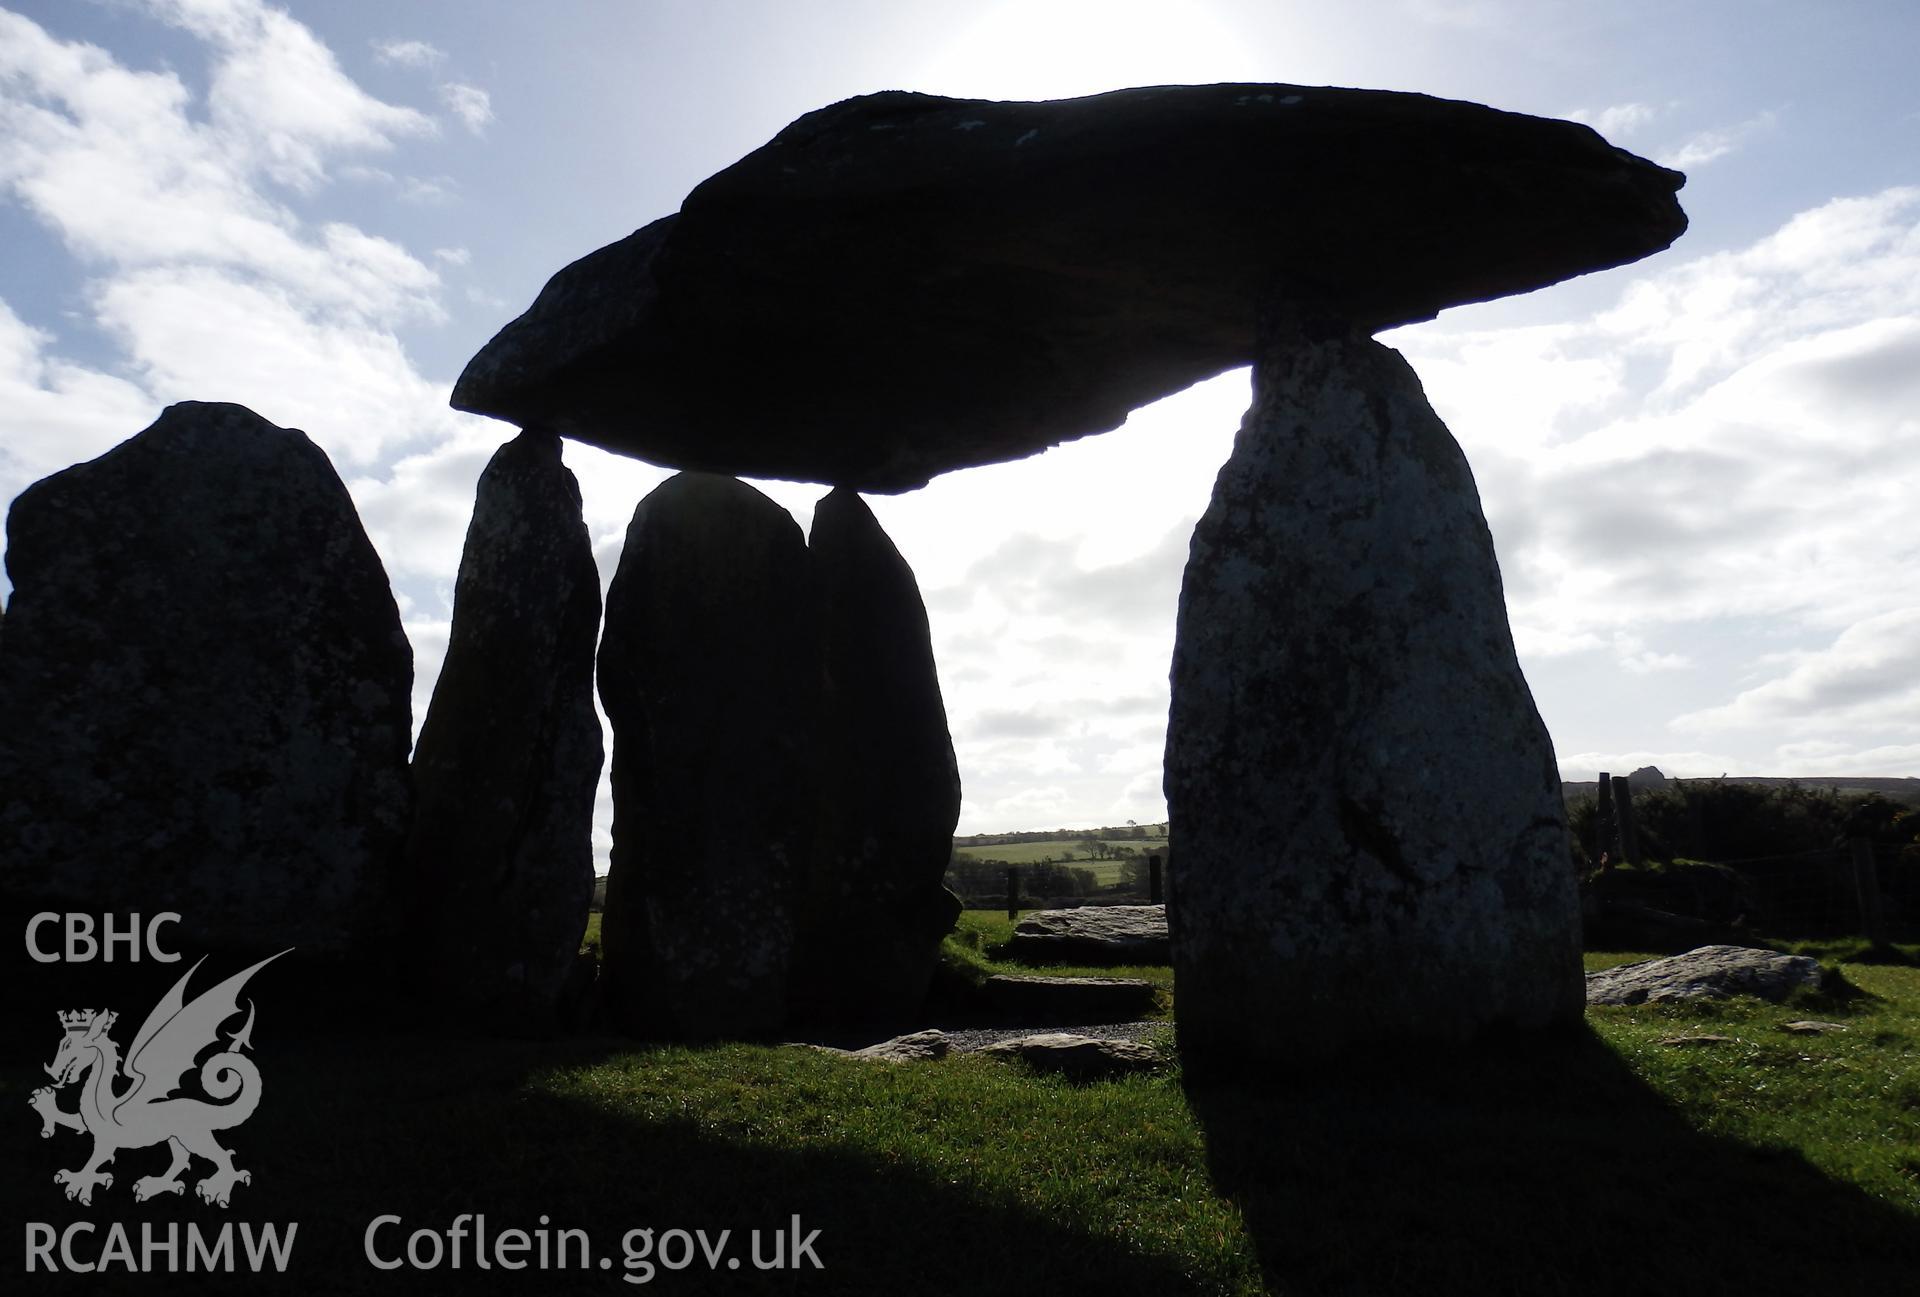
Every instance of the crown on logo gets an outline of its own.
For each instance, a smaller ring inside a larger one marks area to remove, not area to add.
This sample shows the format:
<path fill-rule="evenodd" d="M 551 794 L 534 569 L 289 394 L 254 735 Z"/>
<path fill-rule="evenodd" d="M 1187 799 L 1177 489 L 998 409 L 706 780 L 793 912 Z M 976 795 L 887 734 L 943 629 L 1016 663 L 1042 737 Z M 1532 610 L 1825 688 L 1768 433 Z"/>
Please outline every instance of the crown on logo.
<path fill-rule="evenodd" d="M 95 1016 L 95 1011 L 90 1009 L 82 1009 L 70 1012 L 59 1012 L 58 1016 L 64 1029 L 70 1033 L 80 1033 L 90 1029 Z"/>

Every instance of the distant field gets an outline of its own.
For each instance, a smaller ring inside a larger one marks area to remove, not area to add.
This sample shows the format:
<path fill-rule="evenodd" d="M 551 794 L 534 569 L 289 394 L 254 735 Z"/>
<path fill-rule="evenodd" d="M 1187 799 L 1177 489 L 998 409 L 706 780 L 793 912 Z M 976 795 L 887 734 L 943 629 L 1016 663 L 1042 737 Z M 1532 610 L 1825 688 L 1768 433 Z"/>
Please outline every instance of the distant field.
<path fill-rule="evenodd" d="M 1012 864 L 1038 863 L 1049 858 L 1059 862 L 1080 865 L 1119 865 L 1117 861 L 1087 862 L 1085 849 L 1073 841 L 1037 840 L 982 846 L 965 845 L 956 847 L 956 854 L 960 857 L 977 860 L 997 860 Z M 1151 839 L 1105 839 L 1106 846 L 1136 848 L 1142 855 L 1165 854 L 1169 840 L 1164 838 Z"/>

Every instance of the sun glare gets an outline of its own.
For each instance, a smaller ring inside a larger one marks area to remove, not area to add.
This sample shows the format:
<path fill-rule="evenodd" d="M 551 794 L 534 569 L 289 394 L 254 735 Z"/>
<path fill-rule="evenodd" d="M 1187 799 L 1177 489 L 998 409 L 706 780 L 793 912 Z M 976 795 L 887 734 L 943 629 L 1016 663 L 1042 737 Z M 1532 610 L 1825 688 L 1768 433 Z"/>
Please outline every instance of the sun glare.
<path fill-rule="evenodd" d="M 962 97 L 1005 99 L 1062 98 L 1139 85 L 1274 79 L 1270 55 L 1213 6 L 1203 3 L 1166 3 L 1162 0 L 1021 0 L 996 5 L 979 21 L 939 49 L 910 82 L 910 88 Z"/>

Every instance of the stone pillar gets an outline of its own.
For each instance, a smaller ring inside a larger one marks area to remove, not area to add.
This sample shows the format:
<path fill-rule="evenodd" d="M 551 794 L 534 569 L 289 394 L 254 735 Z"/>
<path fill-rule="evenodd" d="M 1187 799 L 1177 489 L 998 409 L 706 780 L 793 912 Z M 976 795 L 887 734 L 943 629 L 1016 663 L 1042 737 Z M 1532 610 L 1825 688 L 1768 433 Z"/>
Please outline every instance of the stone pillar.
<path fill-rule="evenodd" d="M 1254 400 L 1193 539 L 1179 606 L 1164 784 L 1179 858 L 1168 887 L 1182 1055 L 1203 1070 L 1247 1059 L 1282 1063 L 1354 1046 L 1420 1037 L 1459 1040 L 1494 1026 L 1542 1027 L 1579 1018 L 1583 1000 L 1578 909 L 1554 754 L 1514 655 L 1493 548 L 1467 463 L 1402 357 L 1348 327 L 1279 321 L 1265 330 L 1254 372 Z"/>
<path fill-rule="evenodd" d="M 397 921 L 396 870 L 411 808 L 407 769 L 412 659 L 384 569 L 328 456 L 301 431 L 278 427 L 238 404 L 183 402 L 167 408 L 152 426 L 102 456 L 35 483 L 12 504 L 7 565 L 13 584 L 0 669 L 0 890 L 8 905 L 115 915 L 180 913 L 166 941 L 188 958 L 211 951 L 257 956 L 294 948 L 296 963 L 355 961 L 363 971 L 384 961 Z"/>
<path fill-rule="evenodd" d="M 935 665 L 928 618 L 914 575 L 857 492 L 842 487 L 823 497 L 814 514 L 809 553 L 826 691 L 818 750 L 822 770 L 819 837 L 796 978 L 794 1007 L 797 1020 L 828 1026 L 904 1028 L 922 1005 L 943 936 L 953 927 L 961 905 L 943 883 L 960 807 L 960 781 Z"/>
<path fill-rule="evenodd" d="M 408 846 L 408 876 L 414 899 L 417 980 L 441 1006 L 493 1032 L 542 1035 L 554 1028 L 555 1006 L 584 932 L 593 889 L 592 814 L 603 754 L 600 724 L 593 705 L 593 671 L 601 608 L 598 577 L 576 480 L 562 462 L 558 436 L 528 430 L 498 450 L 482 474 L 457 580 L 449 646 L 412 760 L 418 808 Z"/>
<path fill-rule="evenodd" d="M 750 486 L 727 477 L 684 472 L 655 489 L 636 508 L 608 598 L 598 666 L 601 697 L 613 729 L 614 842 L 602 932 L 606 1002 L 615 1026 L 639 1035 L 702 1038 L 763 1036 L 780 1030 L 786 1019 L 799 897 L 811 867 L 819 760 L 815 745 L 821 678 L 804 537 L 784 509 Z"/>

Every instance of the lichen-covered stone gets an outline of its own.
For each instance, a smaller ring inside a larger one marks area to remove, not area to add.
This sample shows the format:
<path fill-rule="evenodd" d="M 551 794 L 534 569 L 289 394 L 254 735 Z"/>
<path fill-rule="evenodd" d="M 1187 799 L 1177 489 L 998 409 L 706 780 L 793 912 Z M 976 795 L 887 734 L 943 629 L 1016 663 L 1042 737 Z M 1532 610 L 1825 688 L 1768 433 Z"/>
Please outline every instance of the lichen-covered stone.
<path fill-rule="evenodd" d="M 417 918 L 411 928 L 421 980 L 442 1006 L 493 1031 L 540 1035 L 555 1026 L 555 1006 L 576 958 L 594 886 L 591 815 L 604 751 L 591 691 L 600 614 L 599 582 L 577 482 L 563 463 L 557 436 L 528 430 L 498 450 L 482 475 L 457 579 L 449 645 L 413 758 L 417 807 L 406 858 Z"/>
<path fill-rule="evenodd" d="M 1016 925 L 1010 943 L 1012 958 L 1031 963 L 1067 963 L 1105 966 L 1123 964 L 1167 964 L 1170 959 L 1166 906 L 1156 905 L 1104 905 L 1037 911 L 1022 918 Z"/>
<path fill-rule="evenodd" d="M 11 506 L 6 564 L 14 585 L 0 667 L 0 885 L 11 901 L 62 910 L 182 915 L 166 939 L 174 949 L 272 953 L 293 946 L 302 958 L 380 955 L 397 919 L 394 874 L 411 807 L 407 775 L 412 657 L 384 570 L 328 457 L 300 431 L 276 427 L 239 405 L 187 402 L 169 407 L 152 426 L 104 455 L 35 483 Z"/>
<path fill-rule="evenodd" d="M 858 494 L 842 488 L 827 495 L 815 509 L 808 552 L 825 690 L 817 748 L 820 777 L 817 844 L 797 960 L 793 1009 L 800 1021 L 844 1027 L 905 1025 L 921 1007 L 944 934 L 951 930 L 961 907 L 943 883 L 961 801 L 961 787 L 933 654 L 928 618 L 913 573 Z"/>
<path fill-rule="evenodd" d="M 1094 1081 L 1156 1070 L 1167 1062 L 1152 1045 L 1136 1040 L 1085 1036 L 1072 1033 L 1040 1033 L 997 1042 L 978 1049 L 980 1056 L 1005 1061 L 1019 1061 L 1038 1071 L 1056 1073 L 1076 1081 Z"/>
<path fill-rule="evenodd" d="M 635 511 L 607 598 L 605 630 L 598 659 L 600 692 L 612 729 L 613 848 L 602 929 L 605 1002 L 616 1026 L 641 1035 L 703 1038 L 764 1036 L 777 1031 L 787 1015 L 797 904 L 807 876 L 814 832 L 818 762 L 815 740 L 821 685 L 804 538 L 784 509 L 744 482 L 703 474 L 679 474 L 646 496 Z"/>
<path fill-rule="evenodd" d="M 1246 1056 L 1278 1061 L 1361 1043 L 1417 1037 L 1463 1039 L 1496 1024 L 1540 1028 L 1581 1014 L 1580 921 L 1553 750 L 1514 655 L 1494 553 L 1467 463 L 1400 356 L 1343 326 L 1285 319 L 1274 314 L 1256 364 L 1254 401 L 1193 540 L 1179 605 L 1165 779 L 1176 856 L 1168 896 L 1182 1056 L 1203 1069 Z"/>
<path fill-rule="evenodd" d="M 1786 955 L 1775 951 L 1728 945 L 1708 945 L 1674 956 L 1613 967 L 1586 975 L 1586 1002 L 1592 1004 L 1621 1005 L 1703 999 L 1724 999 L 1740 994 L 1777 1002 L 1785 1001 L 1795 990 L 1818 990 L 1824 977 L 1819 962 L 1811 957 Z"/>
<path fill-rule="evenodd" d="M 453 404 L 677 467 L 901 491 L 955 468 L 1013 459 L 1122 424 L 1130 410 L 1252 359 L 1257 307 L 1275 293 L 1325 301 L 1369 331 L 1638 259 L 1669 245 L 1686 227 L 1675 196 L 1683 177 L 1610 145 L 1588 127 L 1416 94 L 1276 84 L 1140 87 L 1056 102 L 993 102 L 894 91 L 862 96 L 808 114 L 693 190 L 680 211 L 567 267 L 471 361 L 453 392 Z"/>

